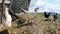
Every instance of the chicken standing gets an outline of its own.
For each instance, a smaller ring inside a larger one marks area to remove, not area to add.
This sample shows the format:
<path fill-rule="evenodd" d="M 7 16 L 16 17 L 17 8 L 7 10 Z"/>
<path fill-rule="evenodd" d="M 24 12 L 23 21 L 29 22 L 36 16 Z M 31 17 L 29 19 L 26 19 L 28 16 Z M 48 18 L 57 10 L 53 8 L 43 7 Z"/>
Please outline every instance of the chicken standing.
<path fill-rule="evenodd" d="M 6 21 L 5 25 L 8 27 L 11 27 L 12 18 L 8 11 L 10 9 L 6 8 L 5 9 L 5 13 Z"/>

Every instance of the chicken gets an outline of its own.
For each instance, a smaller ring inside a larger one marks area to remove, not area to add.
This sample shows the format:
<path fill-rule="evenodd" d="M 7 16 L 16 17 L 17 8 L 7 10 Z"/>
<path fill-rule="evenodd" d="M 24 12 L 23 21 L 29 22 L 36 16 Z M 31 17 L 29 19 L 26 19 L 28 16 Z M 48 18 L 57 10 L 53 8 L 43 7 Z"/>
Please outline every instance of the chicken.
<path fill-rule="evenodd" d="M 44 12 L 44 17 L 47 18 L 50 16 L 50 13 L 46 14 L 48 13 Z"/>
<path fill-rule="evenodd" d="M 8 27 L 11 27 L 12 18 L 8 11 L 10 9 L 6 8 L 5 9 L 5 13 L 6 21 L 5 25 Z"/>
<path fill-rule="evenodd" d="M 53 21 L 56 21 L 57 19 L 57 12 L 54 16 L 53 14 L 53 19 L 54 17 Z"/>

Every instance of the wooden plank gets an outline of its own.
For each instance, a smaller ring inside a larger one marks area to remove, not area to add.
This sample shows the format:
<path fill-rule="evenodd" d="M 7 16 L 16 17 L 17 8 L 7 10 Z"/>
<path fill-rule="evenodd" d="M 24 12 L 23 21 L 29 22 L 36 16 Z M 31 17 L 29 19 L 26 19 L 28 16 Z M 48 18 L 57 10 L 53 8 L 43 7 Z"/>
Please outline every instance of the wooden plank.
<path fill-rule="evenodd" d="M 5 3 L 6 4 L 10 4 L 10 1 L 9 0 L 5 0 L 4 4 Z M 0 3 L 2 3 L 2 0 L 0 0 Z"/>

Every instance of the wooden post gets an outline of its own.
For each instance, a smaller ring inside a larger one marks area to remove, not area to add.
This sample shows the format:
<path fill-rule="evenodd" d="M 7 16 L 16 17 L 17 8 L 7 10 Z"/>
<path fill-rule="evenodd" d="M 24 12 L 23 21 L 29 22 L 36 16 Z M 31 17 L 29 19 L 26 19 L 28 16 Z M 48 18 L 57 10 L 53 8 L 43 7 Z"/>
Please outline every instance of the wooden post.
<path fill-rule="evenodd" d="M 2 5 L 1 17 L 1 24 L 2 22 L 2 18 L 4 14 L 3 11 L 4 13 L 4 1 L 6 0 L 2 0 L 1 6 Z"/>

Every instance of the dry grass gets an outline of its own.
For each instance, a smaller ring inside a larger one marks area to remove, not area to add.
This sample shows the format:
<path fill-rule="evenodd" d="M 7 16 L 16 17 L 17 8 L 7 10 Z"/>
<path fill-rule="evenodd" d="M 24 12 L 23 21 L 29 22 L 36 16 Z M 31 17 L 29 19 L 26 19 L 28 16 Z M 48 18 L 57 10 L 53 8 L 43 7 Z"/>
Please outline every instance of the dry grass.
<path fill-rule="evenodd" d="M 26 15 L 19 16 L 20 19 L 18 19 L 12 22 L 12 27 L 8 28 L 5 26 L 1 28 L 1 32 L 3 30 L 7 29 L 10 34 L 38 34 L 36 33 L 41 34 L 45 34 L 43 33 L 48 34 L 50 33 L 46 31 L 46 28 L 46 27 L 50 27 L 55 28 L 53 30 L 56 29 L 56 34 L 59 33 L 60 33 L 60 31 L 58 30 L 60 27 L 60 23 L 56 22 L 55 24 L 53 21 L 43 21 L 46 19 L 43 17 L 38 16 L 40 17 L 37 16 L 33 21 L 32 19 L 32 22 L 33 24 L 28 23 L 28 17 L 27 19 Z M 50 29 L 50 28 L 47 29 L 48 30 L 53 31 L 51 30 Z M 44 18 L 44 19 L 43 20 L 43 18 Z M 23 21 L 24 21 L 24 22 L 23 23 Z M 3 24 L 2 23 L 2 25 L 3 25 Z M 0 25 L 0 27 L 1 27 L 1 26 Z M 5 28 L 5 29 L 4 29 L 4 28 Z"/>

